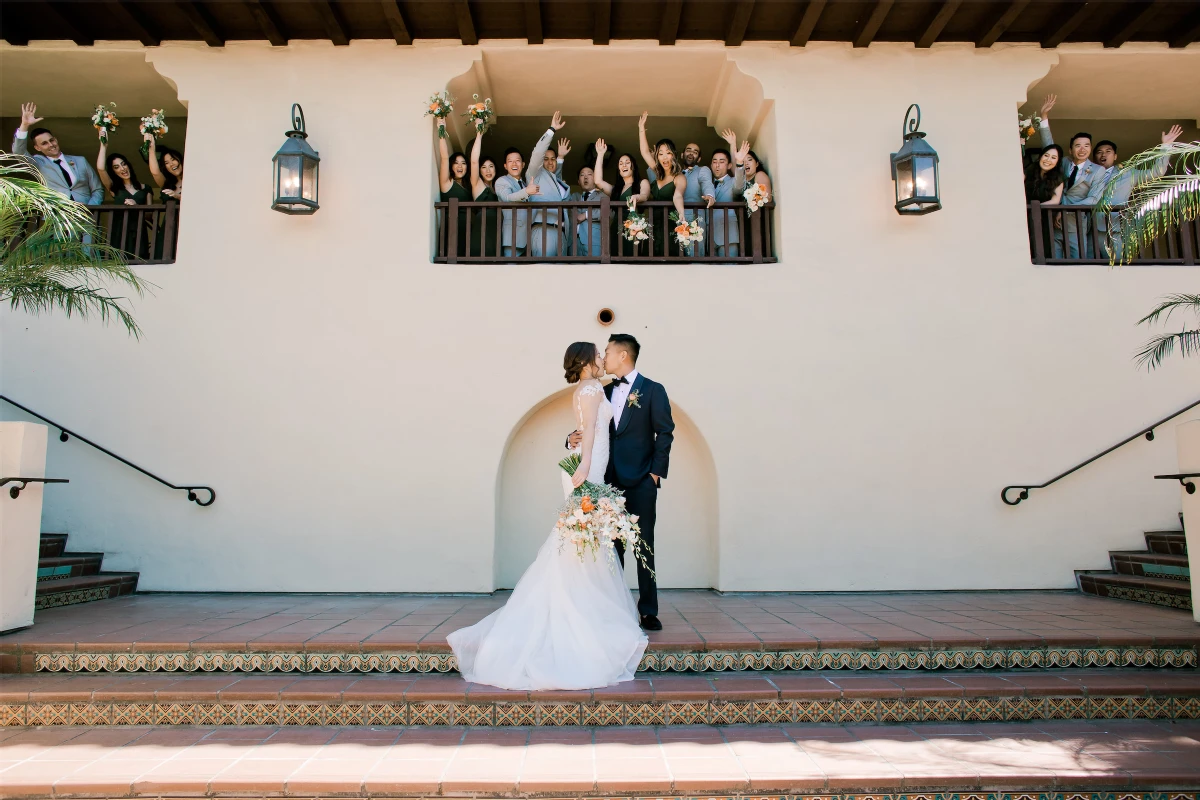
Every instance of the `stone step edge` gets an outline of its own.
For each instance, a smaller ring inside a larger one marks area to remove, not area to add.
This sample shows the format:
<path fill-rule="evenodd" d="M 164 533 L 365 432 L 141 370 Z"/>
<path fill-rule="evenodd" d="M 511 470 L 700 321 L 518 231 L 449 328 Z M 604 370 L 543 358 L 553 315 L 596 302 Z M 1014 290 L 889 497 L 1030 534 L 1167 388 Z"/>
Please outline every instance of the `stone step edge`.
<path fill-rule="evenodd" d="M 582 727 L 764 724 L 847 723 L 989 722 L 1047 720 L 1152 719 L 1200 719 L 1200 697 L 1165 695 L 1151 696 L 1078 696 L 878 699 L 679 701 L 653 703 L 620 701 L 552 702 L 335 701 L 259 702 L 108 702 L 16 703 L 0 704 L 0 727 L 143 725 L 327 725 L 350 726 L 393 725 L 418 726 L 578 726 Z"/>
<path fill-rule="evenodd" d="M 1197 667 L 1196 647 L 1136 646 L 1052 647 L 1019 649 L 841 650 L 717 651 L 685 652 L 657 651 L 645 653 L 637 671 L 649 672 L 766 670 L 771 671 L 852 669 L 859 670 L 1025 669 L 1100 667 Z M 168 652 L 39 652 L 27 645 L 0 649 L 0 673 L 65 672 L 441 672 L 457 671 L 456 657 L 450 652 L 408 652 L 184 651 Z"/>

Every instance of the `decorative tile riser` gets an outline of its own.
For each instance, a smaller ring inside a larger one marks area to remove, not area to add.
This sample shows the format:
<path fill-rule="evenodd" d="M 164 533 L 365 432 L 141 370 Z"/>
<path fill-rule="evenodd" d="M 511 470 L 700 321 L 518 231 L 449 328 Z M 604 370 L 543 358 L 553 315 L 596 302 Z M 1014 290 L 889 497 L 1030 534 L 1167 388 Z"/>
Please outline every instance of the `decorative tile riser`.
<path fill-rule="evenodd" d="M 639 671 L 660 672 L 706 671 L 878 670 L 1030 669 L 1097 667 L 1197 667 L 1197 654 L 1194 648 L 1123 648 L 1115 647 L 987 650 L 896 651 L 781 651 L 677 653 L 665 652 L 646 653 L 639 666 Z M 373 654 L 347 653 L 246 652 L 172 653 L 43 653 L 34 655 L 34 671 L 42 672 L 270 672 L 335 673 L 379 672 L 456 672 L 458 663 L 452 653 L 407 653 Z"/>
<path fill-rule="evenodd" d="M 364 703 L 323 702 L 303 703 L 269 702 L 166 703 L 54 703 L 0 704 L 0 726 L 102 725 L 406 725 L 429 726 L 582 726 L 586 727 L 819 723 L 983 722 L 1000 721 L 1116 719 L 1200 719 L 1200 698 L 1188 696 L 1124 697 L 1066 697 L 1034 698 L 777 700 L 773 701 L 739 701 L 568 703 L 539 702 L 521 703 L 392 702 Z"/>
<path fill-rule="evenodd" d="M 35 599 L 35 610 L 41 610 L 113 598 L 133 590 L 118 585 L 114 585 L 37 595 Z"/>
<path fill-rule="evenodd" d="M 1132 601 L 1188 610 L 1193 609 L 1190 594 L 1176 594 L 1160 591 L 1102 584 L 1098 584 L 1090 589 L 1083 585 L 1082 592 L 1099 596 Z"/>

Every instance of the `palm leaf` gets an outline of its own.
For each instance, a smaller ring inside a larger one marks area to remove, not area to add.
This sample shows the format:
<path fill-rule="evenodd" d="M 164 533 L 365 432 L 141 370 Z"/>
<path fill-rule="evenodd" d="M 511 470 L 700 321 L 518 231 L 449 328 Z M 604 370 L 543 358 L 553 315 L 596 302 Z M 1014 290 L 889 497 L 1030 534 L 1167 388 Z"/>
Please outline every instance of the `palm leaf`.
<path fill-rule="evenodd" d="M 1105 213 L 1111 209 L 1114 189 L 1127 181 L 1126 176 L 1132 173 L 1134 186 L 1124 208 L 1120 211 L 1117 226 L 1109 225 L 1111 262 L 1129 263 L 1144 249 L 1170 229 L 1200 218 L 1200 141 L 1187 143 L 1165 143 L 1133 156 L 1121 165 L 1111 178 L 1100 201 L 1098 213 Z M 1163 157 L 1174 158 L 1175 170 L 1160 177 L 1153 177 L 1152 173 L 1137 181 L 1139 171 L 1146 173 Z"/>
<path fill-rule="evenodd" d="M 1200 317 L 1200 295 L 1174 294 L 1168 296 L 1154 309 L 1147 315 L 1137 322 L 1140 324 L 1155 324 L 1162 316 L 1165 323 L 1177 309 L 1188 308 Z"/>
<path fill-rule="evenodd" d="M 86 319 L 94 315 L 104 323 L 117 319 L 133 337 L 140 338 L 141 331 L 127 306 L 128 298 L 111 294 L 107 286 L 123 286 L 140 298 L 152 286 L 128 267 L 125 252 L 101 243 L 103 236 L 87 207 L 50 189 L 33 163 L 26 158 L 0 152 L 0 301 L 31 314 L 56 311 Z"/>
<path fill-rule="evenodd" d="M 1139 366 L 1146 366 L 1148 370 L 1152 370 L 1159 366 L 1167 357 L 1171 356 L 1177 345 L 1183 357 L 1193 356 L 1200 353 L 1200 330 L 1184 330 L 1178 333 L 1159 336 L 1149 340 L 1138 354 L 1136 359 Z"/>

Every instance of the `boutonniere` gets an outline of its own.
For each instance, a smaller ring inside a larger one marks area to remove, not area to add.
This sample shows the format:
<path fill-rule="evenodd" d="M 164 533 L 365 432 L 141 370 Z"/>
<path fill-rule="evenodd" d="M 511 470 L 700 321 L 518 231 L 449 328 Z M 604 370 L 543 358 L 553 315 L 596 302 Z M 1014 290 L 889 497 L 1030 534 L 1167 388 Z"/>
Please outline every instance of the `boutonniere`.
<path fill-rule="evenodd" d="M 626 402 L 628 407 L 640 408 L 640 395 L 638 391 L 631 391 Z"/>

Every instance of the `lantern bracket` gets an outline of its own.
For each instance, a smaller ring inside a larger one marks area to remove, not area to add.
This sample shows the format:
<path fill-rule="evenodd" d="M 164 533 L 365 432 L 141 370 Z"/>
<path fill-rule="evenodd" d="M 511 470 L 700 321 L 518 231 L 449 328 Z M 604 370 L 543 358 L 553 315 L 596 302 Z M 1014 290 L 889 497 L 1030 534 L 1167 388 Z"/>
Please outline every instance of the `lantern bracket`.
<path fill-rule="evenodd" d="M 307 138 L 305 127 L 305 120 L 303 110 L 299 103 L 294 103 L 291 112 L 293 130 L 286 132 L 287 136 L 292 137 Z"/>

